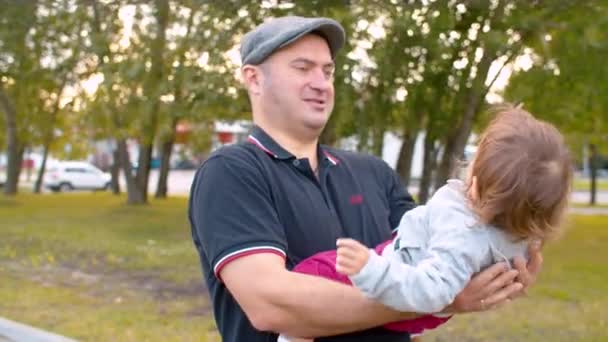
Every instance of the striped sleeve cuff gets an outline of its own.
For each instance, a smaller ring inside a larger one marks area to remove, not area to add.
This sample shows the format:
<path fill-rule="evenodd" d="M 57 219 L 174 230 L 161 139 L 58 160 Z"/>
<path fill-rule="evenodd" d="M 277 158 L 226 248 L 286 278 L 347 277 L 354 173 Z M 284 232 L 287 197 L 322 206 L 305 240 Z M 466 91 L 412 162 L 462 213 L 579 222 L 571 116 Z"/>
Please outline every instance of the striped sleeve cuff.
<path fill-rule="evenodd" d="M 242 257 L 260 253 L 270 253 L 278 255 L 285 259 L 286 255 L 285 251 L 277 247 L 273 246 L 265 245 L 267 246 L 254 246 L 240 249 L 227 254 L 218 260 L 215 264 L 213 268 L 215 276 L 221 281 L 220 273 L 223 267 L 224 267 L 231 262 Z"/>

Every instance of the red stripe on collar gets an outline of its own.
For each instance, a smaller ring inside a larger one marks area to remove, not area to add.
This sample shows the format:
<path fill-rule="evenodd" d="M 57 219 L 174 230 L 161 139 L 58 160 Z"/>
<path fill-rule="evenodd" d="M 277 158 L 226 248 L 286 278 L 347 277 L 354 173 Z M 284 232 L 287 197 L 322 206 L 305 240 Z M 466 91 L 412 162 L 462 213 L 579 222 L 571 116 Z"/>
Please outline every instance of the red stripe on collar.
<path fill-rule="evenodd" d="M 323 151 L 323 154 L 324 152 L 326 158 L 334 165 L 337 165 L 339 162 L 339 160 L 328 152 L 327 151 Z"/>
<path fill-rule="evenodd" d="M 275 158 L 277 158 L 279 157 L 267 148 L 256 138 L 252 135 L 249 135 L 248 137 L 248 141 L 252 143 L 271 156 Z"/>

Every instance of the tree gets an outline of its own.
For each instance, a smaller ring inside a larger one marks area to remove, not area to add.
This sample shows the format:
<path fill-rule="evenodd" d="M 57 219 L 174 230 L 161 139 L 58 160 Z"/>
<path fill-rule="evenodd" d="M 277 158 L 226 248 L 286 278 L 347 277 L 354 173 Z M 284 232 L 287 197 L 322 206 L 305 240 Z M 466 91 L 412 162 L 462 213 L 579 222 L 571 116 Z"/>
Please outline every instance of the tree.
<path fill-rule="evenodd" d="M 517 70 L 511 78 L 505 93 L 506 98 L 513 102 L 522 102 L 526 108 L 538 117 L 553 123 L 565 134 L 579 160 L 585 164 L 584 157 L 576 152 L 586 148 L 593 150 L 606 150 L 606 146 L 602 144 L 608 136 L 608 100 L 605 95 L 608 90 L 607 75 L 604 65 L 605 57 L 608 53 L 608 42 L 604 34 L 608 28 L 608 5 L 601 1 L 588 1 L 558 12 L 551 22 L 544 22 L 545 30 L 543 36 L 533 46 L 533 66 L 527 70 Z M 594 180 L 592 176 L 590 198 L 592 203 L 595 196 Z M 595 164 L 592 151 L 589 165 L 594 176 L 593 168 Z"/>
<path fill-rule="evenodd" d="M 208 126 L 215 119 L 241 119 L 248 110 L 244 96 L 238 97 L 238 84 L 231 72 L 233 68 L 230 61 L 223 55 L 235 45 L 234 36 L 251 25 L 244 20 L 247 16 L 234 15 L 240 11 L 254 11 L 255 3 L 230 9 L 233 4 L 228 4 L 228 9 L 223 6 L 215 6 L 198 2 L 184 2 L 178 10 L 174 11 L 172 27 L 183 28 L 180 34 L 172 35 L 166 58 L 166 67 L 168 74 L 166 81 L 168 101 L 163 104 L 162 113 L 159 123 L 158 142 L 160 146 L 160 156 L 161 160 L 155 198 L 164 198 L 167 194 L 167 182 L 171 157 L 175 141 L 177 124 L 181 121 L 195 124 L 198 128 L 196 134 L 204 134 L 203 140 L 210 140 L 209 132 L 199 128 Z M 209 56 L 203 65 L 200 60 L 201 56 Z"/>
<path fill-rule="evenodd" d="M 42 102 L 37 113 L 38 120 L 33 122 L 33 132 L 40 132 L 39 136 L 32 139 L 31 144 L 41 144 L 43 148 L 43 156 L 34 187 L 34 193 L 40 193 L 49 155 L 57 130 L 65 131 L 66 126 L 59 125 L 63 122 L 59 116 L 72 110 L 73 101 L 67 102 L 66 91 L 68 87 L 74 87 L 80 80 L 84 76 L 77 72 L 77 67 L 82 58 L 83 32 L 83 14 L 78 8 L 66 3 L 56 6 L 51 2 L 45 8 L 47 15 L 40 17 L 38 25 L 47 29 L 38 31 L 33 40 L 46 41 L 54 48 L 44 57 L 52 61 L 49 68 L 41 68 L 41 91 L 39 100 Z"/>
<path fill-rule="evenodd" d="M 76 82 L 72 76 L 80 57 L 76 49 L 80 39 L 79 21 L 74 4 L 69 1 L 59 2 L 47 0 L 15 2 L 1 1 L 1 15 L 0 44 L 2 48 L 0 55 L 0 108 L 4 113 L 7 141 L 7 153 L 8 157 L 7 180 L 4 192 L 10 195 L 16 194 L 24 151 L 28 147 L 44 144 L 46 157 L 51 142 L 57 114 L 62 106 L 62 95 L 65 88 L 72 82 Z M 39 190 L 44 170 L 45 159 L 35 188 Z"/>
<path fill-rule="evenodd" d="M 28 44 L 28 37 L 31 31 L 35 27 L 37 3 L 32 1 L 15 4 L 11 4 L 7 1 L 1 1 L 0 6 L 0 20 L 2 29 L 0 31 L 0 40 L 3 49 L 0 61 L 0 107 L 4 113 L 7 144 L 7 177 L 3 192 L 7 195 L 13 195 L 17 193 L 24 148 L 21 123 L 26 113 L 33 92 L 33 82 L 27 82 L 35 78 L 33 65 L 37 63 L 31 44 Z"/>

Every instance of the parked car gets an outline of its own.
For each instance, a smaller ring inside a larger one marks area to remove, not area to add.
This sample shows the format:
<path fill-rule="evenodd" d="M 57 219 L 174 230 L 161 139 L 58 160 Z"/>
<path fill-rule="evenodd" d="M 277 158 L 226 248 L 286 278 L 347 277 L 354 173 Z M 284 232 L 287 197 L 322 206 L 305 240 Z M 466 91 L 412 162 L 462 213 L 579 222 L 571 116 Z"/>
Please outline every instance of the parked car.
<path fill-rule="evenodd" d="M 192 161 L 187 159 L 184 159 L 177 161 L 173 164 L 171 168 L 177 170 L 196 170 L 199 166 L 199 165 Z"/>
<path fill-rule="evenodd" d="M 106 190 L 110 188 L 111 180 L 111 175 L 103 172 L 88 162 L 72 161 L 63 161 L 53 164 L 48 170 L 44 178 L 44 183 L 45 187 L 55 192 L 63 192 L 75 190 Z"/>

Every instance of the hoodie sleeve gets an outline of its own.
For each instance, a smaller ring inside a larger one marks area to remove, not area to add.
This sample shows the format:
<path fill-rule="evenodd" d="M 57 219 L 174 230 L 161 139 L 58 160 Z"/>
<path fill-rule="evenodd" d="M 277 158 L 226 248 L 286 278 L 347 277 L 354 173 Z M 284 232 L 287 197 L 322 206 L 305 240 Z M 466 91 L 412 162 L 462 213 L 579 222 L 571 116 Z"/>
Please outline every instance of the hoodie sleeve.
<path fill-rule="evenodd" d="M 431 240 L 426 252 L 426 257 L 414 266 L 404 263 L 400 258 L 379 256 L 372 249 L 368 262 L 360 272 L 350 278 L 354 285 L 364 292 L 366 296 L 396 310 L 406 312 L 432 313 L 438 312 L 448 305 L 452 303 L 455 297 L 466 285 L 474 273 L 478 272 L 488 257 L 488 245 L 485 241 L 487 238 L 481 228 L 454 227 L 449 229 L 442 229 L 442 234 L 434 235 Z"/>

